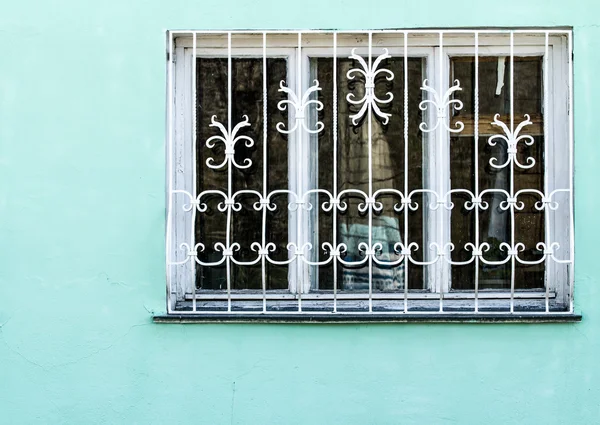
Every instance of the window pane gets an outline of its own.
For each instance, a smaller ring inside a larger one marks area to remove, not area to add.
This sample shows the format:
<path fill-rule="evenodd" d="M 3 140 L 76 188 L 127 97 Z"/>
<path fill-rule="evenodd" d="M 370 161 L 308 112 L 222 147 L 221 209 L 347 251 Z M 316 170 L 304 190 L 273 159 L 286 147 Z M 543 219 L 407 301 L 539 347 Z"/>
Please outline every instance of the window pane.
<path fill-rule="evenodd" d="M 361 105 L 352 105 L 346 98 L 352 93 L 357 100 L 365 95 L 365 77 L 356 73 L 354 79 L 348 79 L 348 71 L 361 67 L 357 60 L 345 58 L 337 58 L 337 170 L 333 170 L 333 58 L 311 58 L 311 79 L 316 78 L 322 88 L 317 97 L 325 106 L 318 116 L 325 126 L 318 136 L 318 187 L 333 192 L 333 173 L 337 172 L 337 193 L 354 188 L 368 194 L 369 186 L 368 126 L 366 115 L 354 125 L 351 117 L 359 112 Z M 381 112 L 392 114 L 387 124 L 373 113 L 371 136 L 372 142 L 373 192 L 383 189 L 391 189 L 404 193 L 405 177 L 407 177 L 409 191 L 423 188 L 423 144 L 419 124 L 422 120 L 419 105 L 422 99 L 420 87 L 423 77 L 424 59 L 411 57 L 408 61 L 409 96 L 408 119 L 408 176 L 404 175 L 404 58 L 394 57 L 382 61 L 378 69 L 388 69 L 394 73 L 394 78 L 389 82 L 385 73 L 378 74 L 375 83 L 375 94 L 380 99 L 387 99 L 390 91 L 393 95 L 393 101 L 380 105 Z M 394 205 L 401 205 L 401 197 L 394 193 L 384 193 L 377 198 L 384 208 L 373 215 L 372 242 L 381 244 L 382 249 L 378 259 L 391 263 L 400 257 L 394 250 L 395 243 L 404 242 L 404 216 L 406 209 L 399 212 L 394 210 Z M 347 211 L 337 213 L 336 223 L 337 243 L 347 244 L 347 251 L 344 260 L 357 262 L 364 258 L 359 249 L 359 244 L 369 242 L 368 214 L 359 212 L 359 205 L 364 203 L 364 195 L 349 193 L 340 199 L 347 204 Z M 341 290 L 367 291 L 369 286 L 368 262 L 361 266 L 345 266 L 337 264 L 337 288 Z M 404 288 L 406 265 L 384 266 L 373 263 L 373 290 L 399 290 Z M 420 249 L 414 253 L 415 260 L 422 261 L 424 204 L 421 196 L 415 196 L 412 200 L 420 206 L 416 211 L 408 210 L 408 243 L 416 242 Z M 333 213 L 320 210 L 318 218 L 318 247 L 325 242 L 333 243 Z M 318 269 L 318 282 L 313 282 L 313 289 L 333 290 L 334 268 L 331 263 Z M 408 264 L 409 289 L 424 289 L 423 267 Z M 325 261 L 329 254 L 320 249 L 319 261 Z"/>
<path fill-rule="evenodd" d="M 501 189 L 510 192 L 510 165 L 499 169 L 490 165 L 490 159 L 497 158 L 496 164 L 504 164 L 508 158 L 506 143 L 499 140 L 494 147 L 488 141 L 491 135 L 504 134 L 499 125 L 492 125 L 495 114 L 499 114 L 498 120 L 511 127 L 510 106 L 510 59 L 506 57 L 480 57 L 479 62 L 479 121 L 478 158 L 479 192 L 492 189 Z M 542 56 L 514 57 L 514 128 L 526 120 L 525 113 L 530 116 L 532 124 L 524 127 L 518 135 L 532 135 L 534 142 L 530 147 L 521 141 L 517 146 L 517 160 L 522 164 L 528 165 L 527 158 L 535 158 L 535 166 L 524 169 L 514 165 L 514 193 L 524 189 L 544 190 L 544 147 L 542 105 L 543 81 Z M 465 104 L 462 110 L 456 112 L 453 121 L 462 121 L 465 125 L 464 131 L 453 135 L 450 142 L 451 189 L 465 188 L 473 191 L 475 186 L 474 131 L 474 104 L 475 70 L 473 57 L 452 58 L 452 80 L 459 79 L 462 89 L 454 96 Z M 499 193 L 488 193 L 482 199 L 490 205 L 487 210 L 479 211 L 479 243 L 489 243 L 491 249 L 483 254 L 488 261 L 501 261 L 507 257 L 507 252 L 500 249 L 502 243 L 511 244 L 511 211 L 500 208 L 507 196 Z M 537 243 L 544 240 L 544 212 L 535 209 L 535 203 L 541 199 L 536 195 L 521 194 L 517 200 L 524 203 L 522 210 L 515 209 L 515 244 L 521 242 L 526 249 L 518 254 L 520 258 L 527 261 L 541 260 L 541 253 L 536 248 Z M 454 261 L 465 261 L 471 258 L 471 251 L 464 248 L 466 243 L 475 241 L 475 211 L 465 208 L 465 202 L 471 199 L 465 195 L 456 195 L 451 198 L 455 205 L 452 211 L 451 237 L 456 249 L 452 253 Z M 479 288 L 484 289 L 510 289 L 510 261 L 503 265 L 489 265 L 481 263 L 479 271 Z M 544 287 L 544 263 L 533 265 L 524 265 L 516 262 L 515 289 L 532 289 Z M 452 266 L 452 289 L 474 289 L 475 265 Z"/>
<path fill-rule="evenodd" d="M 262 193 L 263 187 L 263 67 L 262 58 L 232 58 L 232 76 L 231 129 L 244 120 L 243 115 L 248 116 L 249 126 L 242 127 L 237 134 L 250 137 L 255 144 L 248 148 L 243 141 L 235 145 L 235 162 L 243 165 L 247 159 L 251 160 L 251 167 L 243 169 L 232 167 L 232 193 L 244 190 L 253 190 Z M 228 80 L 226 58 L 197 58 L 197 177 L 198 192 L 211 189 L 227 192 L 228 182 L 227 166 L 215 170 L 206 166 L 207 158 L 214 158 L 214 163 L 219 164 L 225 159 L 223 143 L 216 143 L 212 149 L 206 146 L 206 140 L 212 136 L 221 134 L 218 128 L 210 126 L 212 115 L 227 128 Z M 287 112 L 277 110 L 277 102 L 283 98 L 278 91 L 280 81 L 286 79 L 286 59 L 270 57 L 267 61 L 267 108 L 268 112 L 267 133 L 268 158 L 267 191 L 288 188 L 288 149 L 287 142 L 276 129 L 277 122 L 286 120 Z M 252 261 L 259 255 L 250 248 L 253 242 L 262 242 L 262 211 L 256 211 L 252 206 L 260 199 L 255 195 L 250 194 L 235 198 L 241 205 L 241 211 L 233 211 L 230 229 L 231 242 L 237 242 L 241 249 L 233 254 L 238 261 Z M 227 214 L 218 210 L 218 206 L 223 200 L 222 196 L 216 194 L 207 202 L 208 212 L 197 214 L 196 227 L 196 240 L 203 243 L 207 249 L 198 255 L 201 261 L 218 261 L 224 255 L 213 247 L 218 242 L 225 243 L 227 227 Z M 266 243 L 274 242 L 278 250 L 269 256 L 279 261 L 287 259 L 288 225 L 288 196 L 281 196 L 271 199 L 277 206 L 276 211 L 267 211 Z M 231 289 L 262 289 L 261 262 L 254 266 L 239 266 L 232 263 L 231 274 Z M 218 290 L 227 288 L 225 264 L 219 267 L 196 267 L 196 288 Z M 288 289 L 288 275 L 287 266 L 275 266 L 266 262 L 267 289 Z"/>

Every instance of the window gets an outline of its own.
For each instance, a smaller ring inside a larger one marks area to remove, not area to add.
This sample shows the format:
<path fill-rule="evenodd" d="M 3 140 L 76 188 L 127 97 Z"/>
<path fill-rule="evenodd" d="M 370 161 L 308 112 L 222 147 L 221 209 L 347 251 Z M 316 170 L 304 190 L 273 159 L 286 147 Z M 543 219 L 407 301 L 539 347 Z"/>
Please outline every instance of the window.
<path fill-rule="evenodd" d="M 170 32 L 168 38 L 168 160 L 167 269 L 169 312 L 180 314 L 306 314 L 310 315 L 525 314 L 572 313 L 573 285 L 571 50 L 570 30 L 480 30 L 344 32 Z"/>

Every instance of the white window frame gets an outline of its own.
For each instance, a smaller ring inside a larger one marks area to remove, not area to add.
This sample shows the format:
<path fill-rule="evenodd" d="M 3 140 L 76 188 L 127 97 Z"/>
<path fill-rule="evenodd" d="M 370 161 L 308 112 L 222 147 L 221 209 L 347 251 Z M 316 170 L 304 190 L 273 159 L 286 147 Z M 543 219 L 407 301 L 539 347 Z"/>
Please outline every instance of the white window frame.
<path fill-rule="evenodd" d="M 548 53 L 548 83 L 550 88 L 543 91 L 550 98 L 543 100 L 550 110 L 548 132 L 545 138 L 545 176 L 552 176 L 547 183 L 547 194 L 558 188 L 570 188 L 572 197 L 572 77 L 571 38 L 547 33 L 545 43 L 527 33 L 514 34 L 512 47 L 506 44 L 506 36 L 495 36 L 482 31 L 478 33 L 478 56 L 519 56 L 542 56 Z M 175 39 L 176 33 L 169 33 L 173 55 L 167 60 L 171 70 L 172 111 L 173 123 L 168 131 L 172 134 L 172 155 L 174 167 L 168 171 L 167 179 L 172 179 L 175 189 L 192 187 L 193 174 L 186 171 L 192 168 L 195 156 L 193 151 L 195 127 L 192 105 L 196 90 L 192 62 L 195 57 L 228 57 L 227 38 L 220 34 L 204 34 L 200 45 L 198 36 L 187 34 Z M 298 47 L 298 36 L 281 34 L 268 35 L 255 33 L 236 39 L 236 45 L 229 51 L 232 58 L 243 57 L 262 58 L 266 48 L 267 57 L 285 57 L 288 64 L 286 85 L 295 92 L 299 80 L 305 89 L 310 83 L 310 57 L 332 57 L 332 34 L 308 34 Z M 449 89 L 450 59 L 456 56 L 473 56 L 473 34 L 444 33 L 444 44 L 441 53 L 436 31 L 428 31 L 409 39 L 405 46 L 402 32 L 372 34 L 372 46 L 382 46 L 388 48 L 390 56 L 403 58 L 406 48 L 410 57 L 422 57 L 425 61 L 425 73 L 430 85 L 445 91 Z M 572 198 L 571 208 L 564 208 L 547 221 L 553 235 L 557 235 L 565 261 L 570 260 L 571 271 L 550 260 L 545 261 L 546 294 L 529 291 L 496 292 L 490 291 L 474 296 L 504 302 L 511 295 L 511 313 L 513 298 L 535 299 L 541 297 L 563 299 L 569 296 L 572 314 L 573 258 Z M 424 187 L 439 193 L 447 193 L 450 187 L 449 149 L 450 135 L 441 128 L 424 136 Z M 424 267 L 426 284 L 432 296 L 473 300 L 473 291 L 451 293 L 451 264 L 446 261 L 438 261 L 432 266 Z M 315 163 L 315 154 L 308 149 L 310 136 L 305 131 L 300 142 L 294 132 L 289 135 L 289 170 L 290 191 L 298 190 L 297 169 L 311 170 Z M 196 306 L 194 267 L 176 266 L 167 278 L 177 284 L 169 286 L 169 311 L 175 311 L 176 300 L 193 299 Z M 289 265 L 289 298 L 280 293 L 280 299 L 294 299 L 299 291 L 308 299 L 312 280 L 317 278 L 316 267 L 301 262 L 303 270 L 296 270 L 297 260 Z M 439 223 L 445 223 L 444 241 L 450 241 L 450 210 L 440 208 L 434 211 L 424 207 L 424 236 L 422 249 L 429 253 L 423 260 L 428 261 L 432 252 L 425 241 L 437 233 Z M 366 34 L 348 34 L 338 33 L 335 53 L 338 58 L 347 58 L 352 48 L 359 46 L 356 52 L 365 58 L 370 49 L 364 44 Z M 174 236 L 167 241 L 167 250 L 173 253 L 189 231 L 193 217 L 186 214 L 172 214 Z M 305 242 L 313 221 L 303 219 L 302 226 L 297 226 L 296 215 L 288 211 L 289 227 L 289 240 L 296 240 L 296 231 L 302 227 Z M 176 198 L 172 206 L 172 211 L 181 211 L 186 202 Z M 308 170 L 303 181 L 303 190 L 307 189 L 311 176 Z M 304 276 L 302 291 L 297 290 L 297 276 Z M 429 123 L 435 120 L 434 111 L 430 107 L 427 111 Z M 411 294 L 409 298 L 433 298 L 424 294 Z M 427 143 L 428 138 L 443 140 L 442 144 Z M 381 298 L 400 298 L 403 294 L 389 294 Z M 299 64 L 302 69 L 301 80 L 297 74 Z M 293 114 L 289 113 L 289 125 L 292 125 Z M 312 298 L 318 299 L 320 295 L 315 293 Z M 570 293 L 564 294 L 568 285 Z M 355 298 L 365 298 L 363 293 Z"/>

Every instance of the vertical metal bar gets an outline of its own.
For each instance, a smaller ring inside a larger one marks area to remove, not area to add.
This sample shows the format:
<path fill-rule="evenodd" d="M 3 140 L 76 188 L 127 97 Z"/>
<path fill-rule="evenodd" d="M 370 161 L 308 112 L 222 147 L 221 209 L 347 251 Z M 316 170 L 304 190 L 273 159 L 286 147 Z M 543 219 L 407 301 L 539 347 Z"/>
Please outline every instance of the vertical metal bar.
<path fill-rule="evenodd" d="M 372 312 L 372 306 L 373 302 L 372 297 L 372 283 L 373 265 L 372 242 L 373 220 L 373 210 L 374 204 L 367 204 L 368 208 L 368 259 L 369 295 L 369 312 Z M 368 112 L 367 110 L 368 118 L 368 182 L 369 202 L 372 202 L 373 190 L 372 149 L 372 102 L 369 102 Z M 368 32 L 368 68 L 370 73 L 372 67 L 372 32 Z"/>
<path fill-rule="evenodd" d="M 333 206 L 332 212 L 333 216 L 333 246 L 337 251 L 337 216 L 338 212 L 337 195 L 337 174 L 338 170 L 337 161 L 337 101 L 337 33 L 333 32 L 333 37 L 333 130 L 333 179 L 332 198 L 337 201 Z M 333 303 L 333 312 L 337 313 L 337 277 L 338 257 L 335 257 L 333 263 L 333 294 L 334 298 Z"/>
<path fill-rule="evenodd" d="M 574 192 L 574 139 L 573 116 L 573 107 L 574 103 L 573 98 L 573 46 L 573 35 L 571 30 L 568 34 L 568 67 L 569 99 L 568 103 L 569 125 L 569 204 L 570 248 L 570 267 L 569 280 L 571 284 L 571 288 L 569 300 L 569 310 L 572 314 L 574 310 L 574 258 L 575 260 L 574 252 L 575 248 L 574 235 L 574 202 L 573 198 Z"/>
<path fill-rule="evenodd" d="M 169 30 L 168 35 L 167 92 L 167 178 L 168 184 L 166 232 L 165 241 L 166 274 L 167 284 L 167 312 L 172 313 L 171 298 L 173 296 L 171 264 L 172 258 L 172 230 L 173 178 L 173 85 L 173 34 Z"/>
<path fill-rule="evenodd" d="M 510 31 L 510 123 L 511 135 L 514 135 L 514 31 Z M 515 256 L 511 254 L 511 279 L 510 312 L 514 314 L 515 272 L 516 274 L 515 260 Z M 515 246 L 515 203 L 513 202 L 510 206 L 511 234 L 510 249 L 513 250 Z M 514 197 L 514 161 L 510 161 L 510 196 L 512 200 Z"/>
<path fill-rule="evenodd" d="M 228 95 L 228 135 L 231 136 L 232 109 L 231 107 L 233 99 L 232 98 L 232 57 L 231 32 L 227 32 L 227 65 L 228 69 L 227 73 Z M 227 254 L 226 259 L 227 296 L 227 311 L 231 313 L 231 257 Z M 226 244 L 227 250 L 231 249 L 232 216 L 232 211 L 233 205 L 228 203 L 227 208 L 226 237 Z M 227 164 L 228 180 L 227 196 L 229 202 L 232 195 L 232 162 L 230 159 Z"/>
<path fill-rule="evenodd" d="M 445 214 L 444 209 L 446 205 L 446 195 L 444 192 L 444 174 L 441 165 L 444 160 L 444 153 L 445 135 L 442 127 L 438 130 L 439 150 L 438 148 L 439 159 L 438 164 L 439 184 L 438 189 L 444 200 L 443 204 L 438 204 L 439 214 L 439 244 L 442 251 L 442 258 L 445 254 L 444 235 L 444 226 Z M 439 31 L 439 91 L 440 95 L 445 92 L 444 88 L 443 73 L 444 66 L 443 45 L 443 32 Z M 443 312 L 444 291 L 445 283 L 443 280 L 446 276 L 444 272 L 445 265 L 440 261 L 438 267 L 440 271 L 439 294 L 439 313 Z M 440 108 L 445 106 L 439 105 Z"/>
<path fill-rule="evenodd" d="M 544 190 L 543 192 L 545 197 L 549 195 L 549 184 L 548 161 L 550 157 L 548 145 L 549 145 L 548 135 L 549 111 L 548 99 L 549 89 L 548 85 L 549 81 L 549 59 L 549 33 L 545 32 L 545 39 L 544 61 L 543 72 L 543 124 L 544 146 L 544 172 L 543 176 L 544 182 Z M 546 249 L 549 249 L 550 239 L 550 227 L 549 204 L 543 204 L 544 208 L 544 223 L 545 245 Z M 550 310 L 549 305 L 549 277 L 547 272 L 548 268 L 548 263 L 552 260 L 549 258 L 545 259 L 546 270 L 545 287 L 546 285 L 545 298 L 545 310 L 547 314 Z"/>
<path fill-rule="evenodd" d="M 197 197 L 197 112 L 196 59 L 197 35 L 195 31 L 193 34 L 192 71 L 192 151 L 192 196 L 195 201 Z M 193 311 L 196 312 L 196 296 L 195 289 L 196 285 L 195 280 L 196 258 L 192 257 L 190 260 L 191 273 L 192 299 L 192 303 Z M 193 204 L 190 235 L 190 249 L 195 250 L 196 241 L 195 234 L 196 226 L 197 206 Z"/>
<path fill-rule="evenodd" d="M 478 146 L 479 140 L 479 33 L 475 31 L 475 76 L 474 99 L 474 162 L 475 174 L 474 172 L 475 185 L 474 189 L 475 193 L 475 197 L 479 200 L 479 168 L 478 170 L 479 152 Z M 479 272 L 480 258 L 477 254 L 475 257 L 474 296 L 474 310 L 477 314 L 479 310 Z M 480 203 L 474 204 L 475 208 L 475 249 L 480 250 L 480 230 L 479 213 Z"/>
<path fill-rule="evenodd" d="M 297 251 L 295 260 L 297 269 L 297 277 L 298 311 L 302 313 L 302 296 L 304 281 L 304 266 Z M 301 53 L 302 33 L 298 32 L 297 67 L 297 86 L 296 91 L 298 100 L 302 99 L 302 58 Z M 303 254 L 303 236 L 302 215 L 303 204 L 298 204 L 296 212 L 297 226 L 296 243 L 297 241 L 297 249 L 301 249 Z M 304 200 L 303 167 L 297 166 L 297 172 L 296 195 L 298 200 Z M 296 157 L 300 162 L 303 157 L 302 152 L 302 124 L 297 127 L 296 146 Z"/>
<path fill-rule="evenodd" d="M 409 141 L 408 134 L 408 69 L 408 40 L 407 42 L 408 33 L 404 31 L 404 114 L 404 197 L 408 196 L 408 157 L 408 145 Z M 404 313 L 408 313 L 408 288 L 409 278 L 408 274 L 409 260 L 405 256 L 403 260 L 404 266 Z M 408 248 L 408 220 L 409 204 L 405 203 L 403 208 L 404 216 L 404 247 Z"/>
<path fill-rule="evenodd" d="M 263 201 L 267 196 L 267 163 L 268 159 L 267 140 L 267 67 L 266 44 L 266 32 L 263 32 L 263 195 Z M 263 255 L 261 259 L 261 273 L 263 297 L 263 312 L 266 312 L 266 257 Z M 267 209 L 267 204 L 262 204 L 262 249 L 266 250 L 266 231 Z"/>

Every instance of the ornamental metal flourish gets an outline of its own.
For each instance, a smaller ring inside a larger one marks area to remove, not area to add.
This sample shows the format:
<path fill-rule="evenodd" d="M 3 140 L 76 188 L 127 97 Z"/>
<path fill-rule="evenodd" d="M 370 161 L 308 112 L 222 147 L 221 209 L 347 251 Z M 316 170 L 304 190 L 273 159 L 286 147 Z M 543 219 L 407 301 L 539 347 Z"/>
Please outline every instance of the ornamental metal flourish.
<path fill-rule="evenodd" d="M 235 160 L 235 144 L 244 140 L 246 147 L 251 147 L 254 145 L 254 141 L 247 135 L 238 135 L 238 133 L 241 129 L 250 125 L 249 119 L 247 115 L 243 115 L 243 120 L 236 125 L 230 133 L 224 125 L 216 121 L 216 115 L 211 116 L 211 122 L 210 127 L 217 127 L 220 131 L 222 135 L 215 135 L 207 139 L 205 143 L 208 148 L 213 149 L 216 142 L 222 142 L 225 146 L 225 159 L 219 164 L 214 164 L 214 158 L 210 157 L 206 160 L 206 165 L 212 169 L 218 169 L 222 168 L 228 164 L 231 164 L 240 169 L 244 169 L 248 168 L 252 165 L 252 161 L 248 158 L 244 158 L 244 164 L 238 164 Z"/>
<path fill-rule="evenodd" d="M 500 114 L 496 114 L 492 123 L 492 125 L 498 126 L 503 130 L 504 134 L 497 134 L 489 137 L 488 142 L 490 146 L 496 146 L 497 141 L 502 141 L 506 143 L 507 160 L 503 164 L 498 164 L 498 160 L 496 157 L 492 157 L 489 161 L 490 166 L 499 169 L 503 168 L 512 163 L 518 167 L 524 169 L 528 169 L 534 166 L 536 162 L 533 157 L 526 158 L 527 164 L 521 164 L 517 158 L 517 144 L 522 141 L 525 145 L 530 146 L 534 144 L 534 138 L 530 135 L 520 135 L 521 130 L 526 126 L 532 124 L 530 117 L 527 113 L 525 116 L 525 120 L 520 123 L 514 131 L 511 131 L 506 124 L 499 120 Z"/>
<path fill-rule="evenodd" d="M 355 115 L 350 115 L 353 125 L 358 125 L 359 121 L 366 115 L 368 109 L 370 108 L 376 116 L 381 117 L 383 125 L 387 125 L 391 116 L 391 113 L 382 112 L 379 105 L 388 104 L 393 101 L 393 95 L 390 91 L 386 93 L 387 98 L 383 99 L 378 98 L 375 92 L 375 79 L 380 74 L 385 74 L 386 81 L 393 81 L 394 75 L 391 70 L 385 68 L 377 69 L 382 61 L 391 57 L 387 49 L 384 48 L 382 54 L 378 56 L 372 64 L 368 64 L 363 58 L 355 53 L 356 49 L 353 49 L 349 58 L 357 61 L 361 67 L 350 69 L 347 73 L 347 78 L 353 81 L 357 73 L 363 76 L 365 80 L 364 85 L 365 93 L 363 97 L 359 99 L 355 99 L 355 93 L 349 93 L 346 97 L 347 101 L 353 105 L 362 105 L 359 111 Z"/>
<path fill-rule="evenodd" d="M 422 111 L 426 111 L 430 105 L 436 108 L 436 118 L 435 123 L 432 128 L 427 121 L 423 121 L 419 127 L 423 132 L 427 133 L 435 131 L 441 125 L 448 131 L 452 133 L 459 133 L 464 129 L 464 125 L 460 120 L 455 123 L 456 128 L 451 129 L 448 125 L 447 118 L 449 115 L 449 109 L 460 110 L 463 108 L 463 102 L 451 96 L 456 92 L 462 90 L 459 80 L 455 80 L 453 85 L 442 96 L 432 87 L 428 85 L 428 80 L 425 79 L 421 87 L 422 90 L 432 95 L 434 99 L 425 99 L 418 105 Z"/>
<path fill-rule="evenodd" d="M 289 313 L 289 302 L 295 303 L 294 311 L 304 314 L 303 303 L 313 302 L 311 314 L 340 313 L 344 301 L 353 300 L 349 312 L 408 314 L 426 311 L 431 314 L 453 310 L 481 313 L 485 302 L 479 291 L 479 272 L 510 264 L 510 291 L 493 295 L 506 301 L 497 311 L 507 315 L 515 312 L 521 296 L 515 286 L 515 265 L 540 266 L 565 285 L 547 286 L 538 298 L 530 293 L 521 297 L 531 304 L 539 298 L 546 314 L 566 303 L 572 313 L 573 219 L 572 160 L 573 131 L 571 118 L 566 109 L 571 99 L 549 91 L 551 77 L 559 80 L 565 76 L 548 66 L 548 49 L 553 36 L 557 47 L 565 35 L 571 49 L 570 31 L 537 29 L 524 32 L 494 29 L 495 47 L 513 63 L 515 40 L 527 33 L 525 49 L 537 39 L 543 49 L 544 150 L 541 164 L 544 187 L 522 187 L 517 180 L 537 163 L 533 155 L 520 160 L 519 146 L 533 146 L 535 138 L 525 131 L 533 125 L 529 114 L 514 127 L 514 77 L 511 66 L 509 93 L 511 113 L 506 124 L 496 112 L 491 124 L 498 134 L 479 134 L 479 37 L 488 30 L 433 31 L 415 30 L 368 32 L 368 55 L 358 55 L 356 45 L 365 40 L 358 36 L 353 44 L 335 32 L 326 32 L 332 41 L 329 50 L 304 51 L 324 39 L 311 32 L 298 33 L 295 65 L 288 68 L 287 81 L 299 80 L 296 91 L 280 80 L 278 91 L 287 97 L 277 103 L 277 110 L 290 112 L 290 120 L 274 124 L 277 131 L 297 143 L 276 147 L 286 149 L 296 175 L 289 174 L 290 187 L 269 190 L 268 125 L 274 118 L 267 109 L 269 40 L 279 37 L 278 33 L 264 32 L 262 37 L 263 81 L 263 186 L 234 189 L 234 170 L 248 170 L 254 162 L 249 158 L 235 160 L 240 144 L 250 149 L 256 142 L 246 131 L 252 126 L 248 114 L 233 126 L 232 61 L 251 53 L 232 48 L 232 32 L 227 32 L 227 47 L 219 56 L 227 55 L 228 117 L 211 116 L 209 126 L 217 132 L 204 140 L 195 140 L 196 101 L 186 103 L 188 89 L 174 74 L 190 71 L 195 82 L 196 68 L 184 69 L 186 61 L 169 62 L 168 143 L 169 175 L 166 253 L 171 313 Z M 436 79 L 437 90 L 426 79 L 413 80 L 408 70 L 408 57 L 423 57 L 422 46 L 438 47 L 439 58 L 427 58 L 423 76 L 447 64 L 447 58 L 458 45 L 461 54 L 475 57 L 473 134 L 464 134 L 464 119 L 449 125 L 452 114 L 465 108 L 459 97 L 463 89 L 459 80 Z M 404 144 L 390 139 L 388 149 L 401 149 L 405 159 L 402 188 L 375 186 L 374 140 L 370 117 L 403 128 Z M 370 116 L 364 138 L 368 161 L 368 184 L 347 184 L 339 192 L 337 155 L 348 141 L 339 137 L 340 123 L 357 125 Z M 344 291 L 337 273 L 333 272 L 333 291 L 313 293 L 308 280 L 323 266 L 351 268 L 367 276 L 369 288 L 363 293 Z M 312 155 L 326 133 L 332 140 L 333 191 L 309 181 L 312 163 L 302 156 Z M 454 152 L 457 136 L 461 144 L 472 143 L 474 178 L 472 187 L 455 187 L 450 180 L 450 158 Z M 232 238 L 233 215 L 243 213 L 241 198 L 251 199 L 247 207 L 263 216 L 255 223 L 262 237 L 246 246 Z M 389 90 L 382 99 L 375 92 L 376 78 L 394 81 L 394 71 L 383 65 L 392 57 L 403 59 L 404 92 L 402 101 L 404 116 L 395 116 L 394 94 Z M 544 217 L 543 237 L 533 246 L 526 246 L 517 231 L 515 217 L 526 209 L 525 198 L 533 198 L 532 209 Z M 195 290 L 196 266 L 226 268 L 227 296 Z M 232 263 L 240 267 L 261 267 L 262 290 L 256 295 L 234 291 L 231 287 Z M 206 256 L 207 241 L 197 239 L 195 224 L 206 214 L 222 214 L 227 227 L 222 229 L 223 240 L 212 243 L 211 257 Z M 277 211 L 276 199 L 285 199 L 290 229 L 288 241 L 269 241 L 267 237 L 268 212 Z M 455 197 L 466 199 L 461 205 L 473 218 L 471 239 L 456 247 L 451 241 L 452 214 L 458 214 Z M 423 188 L 409 184 L 409 138 L 423 137 Z M 351 211 L 365 219 L 364 235 L 354 246 L 342 238 L 337 216 Z M 482 234 L 483 212 L 489 221 L 492 214 L 505 214 L 510 236 L 492 245 Z M 333 59 L 332 82 L 313 78 L 304 92 L 299 88 L 312 72 L 305 64 L 312 54 Z M 474 265 L 474 290 L 468 295 L 451 293 L 449 277 L 455 267 Z M 267 290 L 267 265 L 289 266 L 289 297 Z M 404 281 L 401 289 L 375 294 L 373 277 L 376 269 L 402 271 Z M 409 291 L 408 272 L 411 267 L 420 267 L 434 297 L 439 296 L 439 309 L 430 309 L 431 296 Z M 227 187 L 197 190 L 197 171 L 201 167 L 227 172 Z M 308 224 L 319 211 L 333 215 L 332 240 L 319 241 Z M 346 71 L 345 79 L 364 82 L 364 96 L 346 92 L 337 73 L 339 61 L 347 57 L 359 65 Z M 222 49 L 220 40 L 211 33 L 179 32 L 170 34 L 170 49 L 175 38 L 192 38 L 194 45 Z M 395 240 L 376 239 L 378 217 L 389 214 L 399 223 Z M 409 87 L 421 92 L 419 132 L 409 128 Z M 224 145 L 224 159 L 218 162 L 211 156 L 202 163 L 195 157 L 196 143 L 212 150 L 219 144 Z M 410 225 L 415 213 L 423 214 L 422 244 L 410 239 Z M 479 172 L 489 165 L 501 183 L 484 187 Z M 333 87 L 330 111 L 324 107 L 322 87 Z M 262 300 L 258 308 L 242 306 L 236 311 L 232 301 Z M 383 198 L 394 198 L 392 211 L 385 211 Z M 218 198 L 216 210 L 209 211 L 207 203 L 210 198 Z M 322 114 L 332 114 L 331 127 L 326 129 Z M 341 117 L 338 102 L 345 102 L 346 117 Z M 378 300 L 395 300 L 396 304 L 377 304 Z M 465 255 L 460 261 L 456 255 L 458 247 Z M 497 40 L 507 41 L 504 53 Z M 568 66 L 572 68 L 571 55 L 565 55 Z M 372 58 L 373 46 L 382 53 Z M 284 259 L 277 246 L 285 246 Z M 452 304 L 451 296 L 463 304 Z"/>
<path fill-rule="evenodd" d="M 314 134 L 319 133 L 324 127 L 323 123 L 319 121 L 316 122 L 316 129 L 310 129 L 306 122 L 306 113 L 309 105 L 314 104 L 317 111 L 321 111 L 323 108 L 323 104 L 321 101 L 314 99 L 309 99 L 312 94 L 321 90 L 319 83 L 315 78 L 314 84 L 305 91 L 301 99 L 300 100 L 294 91 L 284 85 L 284 81 L 280 81 L 280 87 L 279 91 L 287 94 L 292 99 L 281 100 L 277 106 L 279 110 L 284 111 L 286 110 L 288 105 L 292 106 L 294 111 L 295 124 L 288 130 L 285 129 L 285 124 L 281 122 L 277 123 L 276 127 L 279 132 L 288 134 L 293 132 L 300 126 L 309 133 Z"/>

